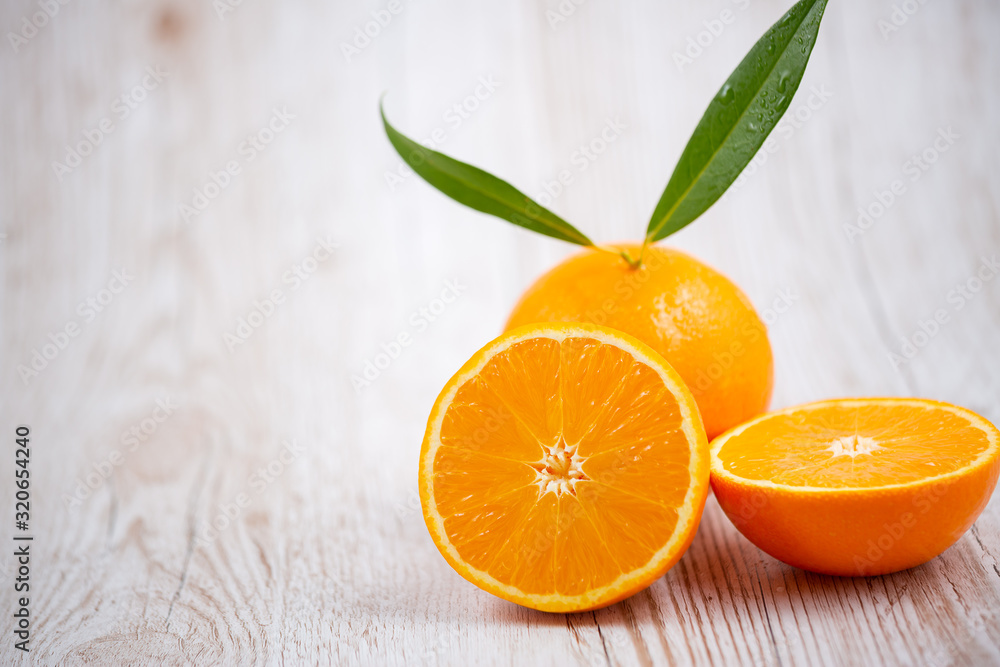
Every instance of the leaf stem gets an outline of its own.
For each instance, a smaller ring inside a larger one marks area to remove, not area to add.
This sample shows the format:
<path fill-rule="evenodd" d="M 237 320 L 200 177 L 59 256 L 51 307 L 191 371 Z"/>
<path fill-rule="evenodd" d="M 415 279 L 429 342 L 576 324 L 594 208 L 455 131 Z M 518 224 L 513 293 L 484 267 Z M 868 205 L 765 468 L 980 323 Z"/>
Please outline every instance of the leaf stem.
<path fill-rule="evenodd" d="M 628 265 L 631 270 L 638 270 L 642 265 L 643 252 L 645 252 L 646 244 L 645 241 L 638 258 L 634 260 L 628 249 L 619 250 L 614 248 L 595 244 L 593 247 L 597 250 L 613 254 L 624 260 Z"/>
<path fill-rule="evenodd" d="M 630 252 L 626 249 L 622 249 L 618 254 L 629 266 L 631 270 L 636 270 L 640 268 L 642 263 L 642 252 L 637 259 L 633 259 Z"/>

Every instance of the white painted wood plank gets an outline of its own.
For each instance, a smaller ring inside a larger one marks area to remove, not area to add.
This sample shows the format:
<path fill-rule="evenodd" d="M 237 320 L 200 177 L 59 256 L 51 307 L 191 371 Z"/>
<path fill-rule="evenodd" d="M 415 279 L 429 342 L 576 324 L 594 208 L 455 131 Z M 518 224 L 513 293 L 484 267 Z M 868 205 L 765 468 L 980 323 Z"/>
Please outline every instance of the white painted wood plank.
<path fill-rule="evenodd" d="M 32 663 L 69 663 L 505 664 L 987 664 L 1000 662 L 1000 513 L 994 500 L 971 532 L 939 559 L 912 571 L 870 579 L 837 579 L 804 573 L 767 558 L 742 538 L 710 499 L 696 542 L 678 565 L 646 592 L 593 614 L 557 616 L 520 609 L 481 592 L 454 573 L 435 551 L 414 504 L 417 451 L 432 398 L 454 370 L 497 332 L 522 289 L 572 249 L 460 208 L 412 177 L 390 190 L 384 175 L 398 164 L 380 129 L 375 106 L 382 91 L 395 124 L 418 138 L 443 127 L 446 151 L 502 175 L 535 196 L 565 168 L 574 178 L 551 206 L 601 242 L 638 237 L 703 106 L 745 51 L 787 2 L 584 3 L 553 29 L 545 16 L 556 1 L 484 6 L 442 0 L 409 4 L 348 64 L 339 47 L 383 4 L 244 3 L 220 20 L 208 2 L 68 4 L 17 53 L 1 48 L 0 270 L 2 429 L 27 421 L 33 427 L 37 597 Z M 960 310 L 948 294 L 1000 248 L 997 137 L 998 10 L 992 2 L 927 3 L 886 40 L 876 27 L 893 3 L 833 4 L 792 114 L 807 103 L 813 86 L 832 92 L 726 200 L 669 241 L 735 278 L 763 313 L 784 293 L 792 305 L 769 325 L 776 356 L 776 406 L 843 394 L 919 394 L 967 405 L 998 422 L 1000 281 L 986 281 Z M 960 138 L 853 244 L 843 229 L 905 170 L 902 164 L 950 125 Z M 75 508 L 64 502 L 153 411 L 168 396 L 178 408 Z M 106 116 L 116 123 L 97 151 L 60 182 L 50 165 Z M 83 331 L 26 387 L 15 369 L 71 320 Z M 189 226 L 176 209 L 232 159 L 242 170 Z M 360 395 L 349 379 L 402 331 L 415 341 Z M 286 298 L 248 340 L 231 352 L 222 337 L 276 288 Z M 897 373 L 886 356 L 942 307 L 950 319 Z M 681 72 L 672 57 L 727 8 L 736 19 Z M 90 323 L 76 309 L 122 268 L 136 278 Z M 450 279 L 467 289 L 426 331 L 416 331 L 409 317 L 437 296 Z M 125 119 L 110 104 L 141 80 L 147 65 L 170 73 Z M 276 106 L 296 116 L 251 162 L 239 145 L 268 124 Z M 297 287 L 282 277 L 311 254 L 318 235 L 341 246 Z M 480 76 L 501 82 L 457 127 L 445 113 L 479 86 Z M 624 128 L 597 159 L 582 163 L 573 156 L 612 119 Z M 22 0 L 0 8 L 0 26 L 13 30 L 38 7 Z M 3 565 L 0 606 L 12 603 L 9 556 Z M 303 452 L 281 463 L 284 440 Z M 11 464 L 3 460 L 0 473 L 8 490 Z M 2 661 L 20 660 L 4 642 Z M 205 527 L 227 524 L 214 539 Z"/>

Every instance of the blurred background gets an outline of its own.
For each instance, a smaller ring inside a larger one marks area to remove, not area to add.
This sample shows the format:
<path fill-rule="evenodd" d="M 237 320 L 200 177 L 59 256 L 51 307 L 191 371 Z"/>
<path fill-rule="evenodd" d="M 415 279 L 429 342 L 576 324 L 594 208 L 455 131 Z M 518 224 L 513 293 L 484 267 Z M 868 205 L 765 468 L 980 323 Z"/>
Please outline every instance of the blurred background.
<path fill-rule="evenodd" d="M 461 207 L 408 172 L 383 135 L 377 100 L 400 131 L 506 179 L 600 242 L 639 239 L 687 139 L 712 96 L 752 44 L 792 3 L 767 0 L 611 3 L 604 0 L 285 2 L 257 0 L 133 1 L 7 0 L 0 11 L 0 278 L 1 434 L 11 440 L 18 423 L 32 428 L 35 658 L 42 661 L 351 662 L 455 661 L 476 652 L 549 662 L 564 654 L 630 662 L 655 618 L 643 607 L 629 627 L 618 604 L 572 632 L 479 592 L 452 573 L 426 536 L 416 495 L 416 464 L 426 417 L 440 387 L 464 361 L 498 333 L 521 291 L 574 248 Z M 775 407 L 846 395 L 920 395 L 958 403 L 1000 422 L 999 281 L 1000 4 L 986 0 L 931 2 L 831 2 L 803 84 L 769 143 L 723 200 L 667 242 L 723 271 L 744 289 L 768 324 L 776 361 Z M 919 637 L 891 633 L 881 644 L 845 630 L 777 644 L 749 621 L 740 639 L 675 655 L 680 662 L 741 654 L 766 662 L 851 646 L 877 662 L 885 651 L 953 651 L 947 621 L 931 619 Z M 726 567 L 763 576 L 765 587 L 811 577 L 782 568 L 743 542 L 711 502 L 702 528 L 724 545 Z M 960 556 L 980 569 L 1000 552 L 995 502 L 980 519 L 981 542 L 965 537 Z M 727 585 L 696 560 L 715 547 L 699 538 L 679 567 L 701 588 Z M 869 617 L 894 594 L 860 584 L 855 606 Z M 1 558 L 3 609 L 13 604 L 10 556 Z M 692 607 L 721 622 L 705 592 L 687 590 Z M 3 498 L 12 497 L 13 454 L 0 458 Z M 975 635 L 955 651 L 983 651 L 998 635 Z M 744 613 L 760 621 L 769 609 L 766 599 Z M 675 639 L 689 636 L 681 601 Z M 474 617 L 457 636 L 448 623 Z M 1000 581 L 978 584 L 996 599 Z"/>

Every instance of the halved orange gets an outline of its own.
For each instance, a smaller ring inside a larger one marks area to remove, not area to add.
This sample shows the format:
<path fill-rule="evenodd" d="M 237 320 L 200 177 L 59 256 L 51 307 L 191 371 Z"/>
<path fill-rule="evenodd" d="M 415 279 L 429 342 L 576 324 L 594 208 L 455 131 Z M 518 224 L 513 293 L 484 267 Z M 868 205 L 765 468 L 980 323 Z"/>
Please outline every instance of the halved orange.
<path fill-rule="evenodd" d="M 695 534 L 708 491 L 708 445 L 696 404 L 680 377 L 658 353 L 631 336 L 603 327 L 574 323 L 530 324 L 502 335 L 474 355 L 444 387 L 431 412 L 420 457 L 419 486 L 424 517 L 431 536 L 443 556 L 460 575 L 481 588 L 506 600 L 544 611 L 572 612 L 604 607 L 645 588 L 679 560 Z"/>
<path fill-rule="evenodd" d="M 920 565 L 943 552 L 968 530 L 987 504 L 1000 474 L 1000 432 L 990 422 L 967 409 L 931 400 L 911 398 L 862 398 L 824 401 L 767 413 L 723 434 L 712 443 L 712 487 L 722 508 L 744 536 L 765 552 L 790 565 L 819 573 L 848 576 L 885 574 Z"/>

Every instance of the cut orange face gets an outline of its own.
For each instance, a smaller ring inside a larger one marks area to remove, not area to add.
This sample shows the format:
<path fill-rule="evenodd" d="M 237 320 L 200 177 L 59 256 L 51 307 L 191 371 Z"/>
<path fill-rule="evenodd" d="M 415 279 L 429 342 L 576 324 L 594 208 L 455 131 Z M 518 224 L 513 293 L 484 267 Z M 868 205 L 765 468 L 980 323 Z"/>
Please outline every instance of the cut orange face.
<path fill-rule="evenodd" d="M 967 409 L 934 401 L 909 398 L 837 399 L 794 407 L 763 415 L 723 434 L 712 443 L 712 487 L 723 510 L 746 537 L 765 552 L 793 566 L 820 573 L 849 576 L 884 574 L 913 567 L 934 558 L 959 539 L 984 509 L 996 485 L 1000 466 L 1000 433 L 991 423 Z"/>
<path fill-rule="evenodd" d="M 468 581 L 506 600 L 544 611 L 572 612 L 604 607 L 647 587 L 681 558 L 695 534 L 708 491 L 708 444 L 694 399 L 678 374 L 655 351 L 632 337 L 607 328 L 575 323 L 532 324 L 506 333 L 478 352 L 444 387 L 431 412 L 420 458 L 419 481 L 424 517 L 432 539 L 451 566 Z"/>

